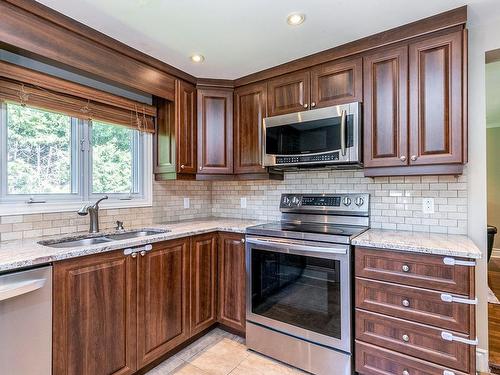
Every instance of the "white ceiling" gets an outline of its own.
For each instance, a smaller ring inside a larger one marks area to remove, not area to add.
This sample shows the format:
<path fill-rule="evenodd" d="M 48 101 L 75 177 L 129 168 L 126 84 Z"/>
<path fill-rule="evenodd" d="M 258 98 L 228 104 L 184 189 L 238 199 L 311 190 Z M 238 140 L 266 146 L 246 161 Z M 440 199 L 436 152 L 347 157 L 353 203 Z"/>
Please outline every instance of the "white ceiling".
<path fill-rule="evenodd" d="M 309 0 L 98 0 L 37 0 L 48 6 L 137 49 L 198 77 L 234 79 L 270 67 L 432 15 L 466 4 L 495 2 L 495 0 Z M 300 26 L 290 27 L 286 22 L 286 15 L 296 11 L 306 13 L 306 22 Z M 204 63 L 196 65 L 188 59 L 194 53 L 203 54 L 206 59 Z"/>

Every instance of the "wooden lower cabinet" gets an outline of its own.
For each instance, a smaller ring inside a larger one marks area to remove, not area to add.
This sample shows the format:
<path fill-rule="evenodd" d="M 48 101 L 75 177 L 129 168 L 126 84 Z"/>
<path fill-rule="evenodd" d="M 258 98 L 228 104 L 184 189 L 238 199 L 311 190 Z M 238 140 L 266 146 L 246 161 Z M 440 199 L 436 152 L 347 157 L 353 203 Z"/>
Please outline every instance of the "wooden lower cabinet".
<path fill-rule="evenodd" d="M 191 238 L 190 260 L 191 270 L 190 274 L 191 278 L 191 334 L 194 335 L 208 328 L 212 325 L 217 322 L 217 292 L 216 288 L 217 284 L 217 233 L 208 233 Z"/>
<path fill-rule="evenodd" d="M 189 262 L 189 238 L 153 244 L 153 249 L 150 253 L 138 257 L 138 277 L 137 340 L 138 368 L 141 368 L 168 352 L 189 338 Z"/>
<path fill-rule="evenodd" d="M 356 371 L 362 375 L 402 374 L 409 375 L 430 375 L 475 374 L 475 304 L 466 303 L 475 299 L 474 280 L 474 262 L 464 259 L 423 254 L 411 254 L 396 251 L 356 247 L 355 252 L 355 357 Z M 443 332 L 452 335 L 454 339 L 450 341 L 442 337 Z M 455 261 L 461 264 L 452 265 Z"/>
<path fill-rule="evenodd" d="M 219 284 L 218 288 L 219 294 L 218 303 L 218 321 L 222 324 L 242 334 L 245 332 L 246 304 L 245 298 L 246 292 L 246 281 L 245 256 L 244 235 L 232 233 L 219 233 L 219 252 L 218 256 L 219 272 Z"/>
<path fill-rule="evenodd" d="M 112 252 L 54 263 L 53 283 L 54 287 L 53 308 L 53 375 L 120 375 L 133 374 L 136 369 L 136 336 L 137 258 L 126 257 L 121 250 Z"/>

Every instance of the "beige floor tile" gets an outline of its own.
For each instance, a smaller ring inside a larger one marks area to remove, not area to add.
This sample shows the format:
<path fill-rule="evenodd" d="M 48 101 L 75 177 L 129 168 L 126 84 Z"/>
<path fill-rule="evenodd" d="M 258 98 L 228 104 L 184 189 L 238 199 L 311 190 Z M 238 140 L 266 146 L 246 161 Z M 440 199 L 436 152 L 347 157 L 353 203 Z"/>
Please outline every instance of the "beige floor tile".
<path fill-rule="evenodd" d="M 255 353 L 250 353 L 231 373 L 231 375 L 260 375 L 264 374 L 269 375 L 295 375 L 299 373 L 296 369 L 280 363 L 271 359 Z"/>
<path fill-rule="evenodd" d="M 185 364 L 179 367 L 170 373 L 169 375 L 208 375 L 210 374 L 206 372 L 189 363 L 185 363 Z"/>
<path fill-rule="evenodd" d="M 239 365 L 249 354 L 245 346 L 240 343 L 232 341 L 229 339 L 225 338 L 220 341 L 203 352 L 196 355 L 189 360 L 191 364 L 201 369 L 211 375 L 227 375 Z"/>

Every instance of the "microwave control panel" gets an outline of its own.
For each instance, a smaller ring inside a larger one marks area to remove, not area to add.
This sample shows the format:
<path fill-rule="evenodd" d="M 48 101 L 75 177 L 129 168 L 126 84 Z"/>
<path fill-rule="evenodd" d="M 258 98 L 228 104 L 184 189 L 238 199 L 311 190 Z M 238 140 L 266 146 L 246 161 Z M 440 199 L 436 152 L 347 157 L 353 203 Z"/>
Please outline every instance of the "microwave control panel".
<path fill-rule="evenodd" d="M 314 155 L 292 156 L 276 156 L 276 164 L 278 165 L 282 164 L 299 163 L 309 163 L 314 162 L 318 163 L 325 162 L 335 161 L 339 160 L 339 152 L 338 152 L 327 153 L 329 154 Z"/>

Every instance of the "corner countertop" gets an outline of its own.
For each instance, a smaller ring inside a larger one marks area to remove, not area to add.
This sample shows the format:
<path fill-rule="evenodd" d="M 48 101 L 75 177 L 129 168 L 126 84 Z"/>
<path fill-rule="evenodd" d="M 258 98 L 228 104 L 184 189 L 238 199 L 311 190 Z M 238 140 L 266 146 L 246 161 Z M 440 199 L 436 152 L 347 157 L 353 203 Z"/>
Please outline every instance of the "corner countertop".
<path fill-rule="evenodd" d="M 133 228 L 137 229 L 167 229 L 169 232 L 148 236 L 99 244 L 67 248 L 52 248 L 38 244 L 38 241 L 79 236 L 86 233 L 76 233 L 66 236 L 56 236 L 19 240 L 0 242 L 0 272 L 11 271 L 23 268 L 46 264 L 56 261 L 115 250 L 178 238 L 217 231 L 244 233 L 247 227 L 259 224 L 259 221 L 222 218 L 208 218 L 154 225 L 144 228 Z M 112 232 L 102 232 L 107 235 Z"/>
<path fill-rule="evenodd" d="M 439 234 L 433 233 L 404 231 L 377 229 L 370 229 L 353 239 L 352 244 L 356 246 L 411 252 L 438 255 L 478 259 L 483 256 L 480 250 L 466 235 Z"/>

